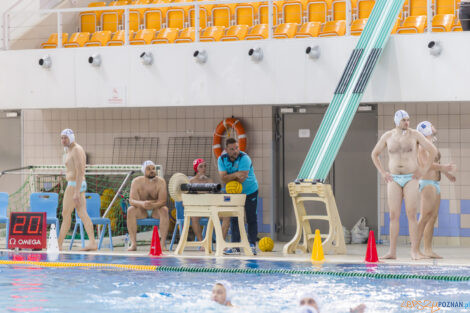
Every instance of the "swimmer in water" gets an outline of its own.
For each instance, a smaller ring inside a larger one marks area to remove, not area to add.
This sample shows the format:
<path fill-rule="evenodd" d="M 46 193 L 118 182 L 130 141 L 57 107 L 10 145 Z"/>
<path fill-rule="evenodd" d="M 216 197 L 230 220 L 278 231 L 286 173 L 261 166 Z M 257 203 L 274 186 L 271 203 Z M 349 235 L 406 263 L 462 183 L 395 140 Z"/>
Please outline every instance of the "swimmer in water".
<path fill-rule="evenodd" d="M 231 284 L 227 281 L 222 280 L 216 282 L 212 290 L 212 295 L 211 299 L 216 302 L 222 305 L 231 307 L 233 306 L 231 302 Z"/>
<path fill-rule="evenodd" d="M 299 313 L 320 313 L 320 305 L 315 296 L 313 293 L 305 293 L 300 296 L 299 301 Z M 361 313 L 365 312 L 366 306 L 363 304 L 361 304 L 354 308 L 351 308 L 349 312 L 352 313 Z"/>

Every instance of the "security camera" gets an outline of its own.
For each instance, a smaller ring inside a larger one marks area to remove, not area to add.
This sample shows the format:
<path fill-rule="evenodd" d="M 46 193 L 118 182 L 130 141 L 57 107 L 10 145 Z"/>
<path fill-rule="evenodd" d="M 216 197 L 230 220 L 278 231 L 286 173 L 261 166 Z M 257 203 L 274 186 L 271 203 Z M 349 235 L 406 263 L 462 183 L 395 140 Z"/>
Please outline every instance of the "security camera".
<path fill-rule="evenodd" d="M 140 57 L 142 64 L 147 65 L 152 65 L 153 61 L 153 56 L 151 52 L 142 52 L 140 55 Z"/>
<path fill-rule="evenodd" d="M 262 61 L 263 57 L 263 52 L 261 48 L 251 48 L 248 52 L 248 54 L 254 62 L 258 62 Z"/>
<path fill-rule="evenodd" d="M 51 57 L 48 55 L 45 56 L 39 59 L 38 63 L 39 65 L 40 66 L 47 69 L 51 67 L 52 63 Z"/>
<path fill-rule="evenodd" d="M 442 51 L 442 48 L 438 41 L 430 41 L 428 44 L 428 49 L 429 47 L 430 54 L 436 57 L 440 55 Z"/>
<path fill-rule="evenodd" d="M 208 55 L 207 57 L 207 52 L 204 50 L 196 50 L 193 54 L 193 56 L 198 63 L 203 64 L 207 61 Z"/>
<path fill-rule="evenodd" d="M 92 66 L 99 67 L 101 64 L 101 58 L 99 54 L 95 54 L 91 56 L 88 59 L 88 63 L 92 65 Z"/>
<path fill-rule="evenodd" d="M 311 47 L 310 46 L 306 48 L 306 53 L 311 59 L 316 60 L 320 57 L 320 50 L 319 46 L 315 46 Z"/>

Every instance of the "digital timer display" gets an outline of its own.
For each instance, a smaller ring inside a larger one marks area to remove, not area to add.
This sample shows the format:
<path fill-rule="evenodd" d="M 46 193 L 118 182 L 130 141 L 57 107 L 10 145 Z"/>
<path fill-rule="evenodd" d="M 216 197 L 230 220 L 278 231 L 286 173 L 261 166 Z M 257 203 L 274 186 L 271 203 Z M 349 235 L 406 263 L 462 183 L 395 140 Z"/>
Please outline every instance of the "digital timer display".
<path fill-rule="evenodd" d="M 8 245 L 9 249 L 19 248 L 34 249 L 42 249 L 46 248 L 46 212 L 13 212 L 10 217 L 9 238 Z"/>

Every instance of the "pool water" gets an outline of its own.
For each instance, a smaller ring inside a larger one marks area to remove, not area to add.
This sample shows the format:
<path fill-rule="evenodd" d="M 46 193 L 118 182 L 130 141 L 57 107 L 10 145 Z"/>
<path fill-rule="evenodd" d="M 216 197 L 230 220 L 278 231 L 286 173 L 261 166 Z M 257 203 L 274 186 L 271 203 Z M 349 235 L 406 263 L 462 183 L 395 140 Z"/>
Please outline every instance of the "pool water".
<path fill-rule="evenodd" d="M 465 306 L 470 300 L 470 283 L 424 280 L 374 279 L 370 278 L 273 274 L 207 273 L 130 271 L 126 270 L 79 268 L 43 268 L 19 265 L 0 265 L 0 312 L 7 312 L 257 312 L 296 312 L 299 294 L 309 291 L 316 293 L 321 303 L 321 312 L 349 312 L 349 307 L 362 303 L 366 304 L 368 312 L 432 312 L 431 308 L 404 308 L 401 304 L 415 300 L 430 300 L 434 302 L 462 302 Z M 259 268 L 312 269 L 312 264 L 305 262 L 276 262 L 252 260 L 218 259 L 178 259 L 170 257 L 158 258 L 81 255 L 60 255 L 58 261 L 152 265 L 235 268 Z M 470 275 L 470 267 L 415 266 L 348 264 L 323 265 L 320 270 L 389 273 L 404 273 L 438 275 Z M 232 302 L 236 305 L 235 309 L 223 307 L 210 300 L 212 287 L 215 281 L 221 279 L 231 281 L 233 288 Z M 47 261 L 47 254 L 22 254 L 2 253 L 0 259 L 5 260 L 18 259 Z M 470 312 L 470 307 L 452 308 L 441 307 L 438 312 Z"/>

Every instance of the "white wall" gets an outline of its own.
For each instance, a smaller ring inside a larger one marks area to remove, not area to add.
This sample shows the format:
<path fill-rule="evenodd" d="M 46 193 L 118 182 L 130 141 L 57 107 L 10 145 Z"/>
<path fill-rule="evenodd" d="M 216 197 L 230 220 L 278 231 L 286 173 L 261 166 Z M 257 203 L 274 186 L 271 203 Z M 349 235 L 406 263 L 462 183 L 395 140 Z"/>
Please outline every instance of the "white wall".
<path fill-rule="evenodd" d="M 352 37 L 328 38 L 229 42 L 225 43 L 209 43 L 66 49 L 6 51 L 0 53 L 0 109 L 29 108 L 111 107 L 127 106 L 132 107 L 214 105 L 329 103 L 335 88 L 357 39 Z M 470 68 L 470 33 L 440 33 L 417 35 L 394 35 L 385 49 L 363 98 L 363 102 L 465 101 L 470 101 L 470 88 L 465 80 Z M 430 55 L 426 45 L 431 40 L 439 40 L 443 48 L 442 56 L 436 58 Z M 306 57 L 305 50 L 308 45 L 320 45 L 321 55 L 320 60 L 314 61 Z M 264 52 L 263 62 L 253 63 L 247 53 L 251 47 L 261 47 Z M 206 49 L 209 61 L 203 65 L 196 63 L 191 56 L 196 49 Z M 142 51 L 151 51 L 154 56 L 154 63 L 151 67 L 142 65 L 138 57 Z M 52 69 L 46 70 L 38 66 L 38 59 L 49 53 L 53 61 Z M 102 66 L 98 68 L 90 66 L 87 62 L 89 56 L 98 52 L 102 58 Z M 114 88 L 124 100 L 121 105 L 108 101 Z"/>

